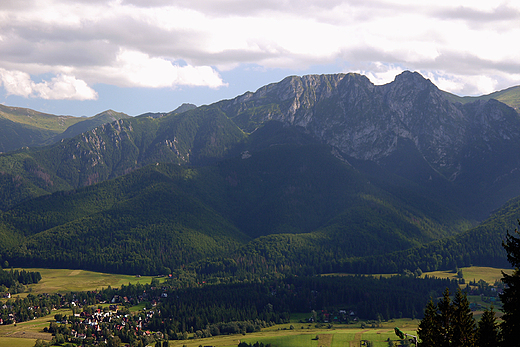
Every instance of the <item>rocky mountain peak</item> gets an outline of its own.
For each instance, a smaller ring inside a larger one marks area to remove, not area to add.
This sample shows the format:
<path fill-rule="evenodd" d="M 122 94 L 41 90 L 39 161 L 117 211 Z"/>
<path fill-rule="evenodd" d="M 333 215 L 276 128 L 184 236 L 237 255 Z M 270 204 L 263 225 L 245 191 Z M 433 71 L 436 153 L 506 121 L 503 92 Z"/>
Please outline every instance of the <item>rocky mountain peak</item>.
<path fill-rule="evenodd" d="M 430 80 L 423 77 L 420 73 L 416 72 L 407 71 L 403 71 L 403 72 L 397 75 L 392 83 L 394 85 L 405 85 L 409 88 L 414 89 L 423 90 L 429 87 L 433 87 L 437 88 Z"/>
<path fill-rule="evenodd" d="M 405 71 L 395 77 L 394 81 L 385 85 L 376 86 L 365 76 L 357 74 L 311 75 L 301 77 L 290 76 L 278 83 L 274 83 L 261 88 L 256 93 L 247 93 L 235 99 L 219 103 L 222 110 L 246 131 L 252 131 L 261 124 L 270 120 L 276 120 L 286 124 L 300 127 L 349 156 L 359 159 L 377 161 L 383 160 L 397 150 L 399 139 L 408 140 L 435 171 L 447 177 L 457 178 L 460 168 L 460 159 L 464 154 L 470 140 L 475 138 L 474 133 L 483 130 L 492 119 L 495 125 L 499 123 L 519 123 L 518 119 L 512 116 L 511 109 L 505 105 L 495 101 L 472 106 L 453 103 L 447 100 L 444 93 L 430 81 L 417 72 Z M 511 132 L 506 129 L 498 131 L 503 138 L 512 137 Z"/>

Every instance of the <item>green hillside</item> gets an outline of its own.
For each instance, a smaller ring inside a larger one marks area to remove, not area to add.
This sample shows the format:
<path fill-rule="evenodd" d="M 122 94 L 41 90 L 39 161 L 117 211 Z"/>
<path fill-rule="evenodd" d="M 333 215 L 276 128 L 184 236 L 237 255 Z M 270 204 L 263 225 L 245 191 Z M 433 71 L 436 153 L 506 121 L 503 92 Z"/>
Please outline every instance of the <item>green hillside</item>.
<path fill-rule="evenodd" d="M 5 225 L 13 226 L 26 237 L 11 252 L 12 261 L 35 265 L 43 262 L 49 267 L 59 267 L 65 262 L 69 267 L 78 268 L 105 269 L 112 272 L 135 273 L 158 273 L 166 265 L 177 267 L 203 257 L 212 256 L 234 248 L 249 239 L 213 210 L 184 192 L 192 179 L 197 179 L 191 170 L 172 165 L 162 174 L 160 165 L 146 168 L 134 174 L 69 193 L 58 193 L 32 200 L 2 215 Z"/>
<path fill-rule="evenodd" d="M 9 152 L 24 147 L 29 147 L 40 146 L 57 142 L 63 139 L 71 137 L 92 129 L 103 124 L 108 123 L 121 118 L 127 118 L 130 116 L 109 110 L 92 117 L 88 117 L 58 116 L 44 113 L 24 108 L 4 106 L 0 104 L 0 152 Z"/>
<path fill-rule="evenodd" d="M 503 90 L 480 96 L 469 97 L 471 96 L 460 97 L 450 93 L 445 92 L 445 96 L 452 102 L 460 102 L 464 104 L 478 100 L 484 100 L 495 99 L 513 108 L 518 112 L 520 112 L 520 86 L 515 86 Z"/>
<path fill-rule="evenodd" d="M 86 118 L 81 119 L 81 121 L 73 124 L 49 141 L 47 142 L 52 143 L 60 141 L 61 139 L 70 138 L 93 129 L 106 123 L 111 123 L 117 120 L 122 119 L 130 118 L 130 116 L 120 112 L 116 112 L 112 110 L 107 110 L 92 117 Z"/>
<path fill-rule="evenodd" d="M 233 158 L 203 167 L 180 166 L 175 164 L 153 164 L 123 176 L 84 188 L 44 195 L 13 207 L 1 215 L 1 221 L 12 246 L 4 253 L 10 263 L 31 266 L 61 267 L 65 262 L 69 267 L 129 273 L 155 273 L 166 267 L 173 269 L 192 263 L 194 268 L 206 273 L 222 260 L 234 268 L 225 271 L 245 270 L 248 266 L 263 267 L 254 271 L 268 272 L 281 266 L 286 268 L 304 266 L 312 272 L 325 271 L 331 259 L 337 261 L 407 249 L 460 231 L 464 224 L 456 225 L 411 205 L 371 183 L 360 172 L 335 157 L 327 145 L 309 143 L 305 145 L 288 144 L 268 145 L 278 138 L 290 139 L 291 135 L 281 136 L 275 124 L 268 136 L 252 137 L 245 146 L 253 149 Z M 448 208 L 443 216 L 449 216 Z"/>
<path fill-rule="evenodd" d="M 434 269 L 451 270 L 457 267 L 472 266 L 488 266 L 509 268 L 510 264 L 507 259 L 502 243 L 505 239 L 507 231 L 512 232 L 518 228 L 518 219 L 520 215 L 520 197 L 511 200 L 489 218 L 476 227 L 456 235 L 435 241 L 407 250 L 369 258 L 351 261 L 338 265 L 339 268 L 352 270 L 366 268 L 375 273 L 391 272 L 395 268 L 412 270 L 419 268 L 426 272 Z"/>
<path fill-rule="evenodd" d="M 7 152 L 26 146 L 33 146 L 41 144 L 56 135 L 56 132 L 23 124 L 17 123 L 5 118 L 0 118 L 0 153 Z"/>
<path fill-rule="evenodd" d="M 58 116 L 37 111 L 25 108 L 4 106 L 0 104 L 0 117 L 11 121 L 17 123 L 58 133 L 65 131 L 69 127 L 84 120 L 82 118 L 70 116 Z"/>
<path fill-rule="evenodd" d="M 117 120 L 69 139 L 65 139 L 53 145 L 39 148 L 27 148 L 0 155 L 0 209 L 5 210 L 24 200 L 59 191 L 73 189 L 93 184 L 125 174 L 152 163 L 167 162 L 178 164 L 199 164 L 210 163 L 224 157 L 239 143 L 245 138 L 245 134 L 223 114 L 214 108 L 199 108 L 192 111 L 160 118 L 141 117 Z"/>

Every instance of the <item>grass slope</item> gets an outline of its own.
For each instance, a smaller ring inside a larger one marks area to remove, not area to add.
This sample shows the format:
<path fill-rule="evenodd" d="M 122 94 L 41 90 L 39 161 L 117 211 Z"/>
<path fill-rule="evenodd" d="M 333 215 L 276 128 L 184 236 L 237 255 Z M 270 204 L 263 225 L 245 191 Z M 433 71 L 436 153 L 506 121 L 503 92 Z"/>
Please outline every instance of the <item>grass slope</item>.
<path fill-rule="evenodd" d="M 32 146 L 39 145 L 56 135 L 56 132 L 28 125 L 17 123 L 7 119 L 0 118 L 0 152 L 7 152 L 26 146 Z"/>
<path fill-rule="evenodd" d="M 68 116 L 58 116 L 40 112 L 25 108 L 4 106 L 6 105 L 0 105 L 0 117 L 21 124 L 51 131 L 58 133 L 66 130 L 71 125 L 81 122 L 83 119 L 78 117 Z"/>
<path fill-rule="evenodd" d="M 42 275 L 42 279 L 39 283 L 28 285 L 28 289 L 31 294 L 36 295 L 46 293 L 61 293 L 87 291 L 99 290 L 110 286 L 114 288 L 120 287 L 123 285 L 142 283 L 140 284 L 149 284 L 153 277 L 151 276 L 141 276 L 106 273 L 96 272 L 83 270 L 65 269 L 25 268 L 26 271 L 37 271 Z M 16 294 L 22 297 L 28 293 Z"/>
<path fill-rule="evenodd" d="M 509 106 L 513 108 L 518 112 L 520 111 L 520 86 L 515 86 L 500 91 L 494 92 L 490 94 L 479 96 L 472 97 L 470 96 L 460 97 L 450 93 L 444 92 L 446 97 L 449 100 L 453 102 L 460 102 L 464 104 L 467 103 L 473 102 L 477 100 L 484 100 L 495 99 L 504 103 Z"/>

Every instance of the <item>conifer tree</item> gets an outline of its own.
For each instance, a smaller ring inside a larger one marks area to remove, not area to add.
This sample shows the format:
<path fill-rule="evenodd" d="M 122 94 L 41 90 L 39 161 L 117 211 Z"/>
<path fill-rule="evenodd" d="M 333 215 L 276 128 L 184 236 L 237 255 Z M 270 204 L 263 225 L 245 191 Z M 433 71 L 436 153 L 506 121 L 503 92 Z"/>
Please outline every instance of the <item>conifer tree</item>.
<path fill-rule="evenodd" d="M 438 329 L 437 334 L 439 334 L 439 344 L 435 346 L 444 347 L 450 347 L 453 339 L 453 324 L 452 326 L 453 318 L 453 307 L 451 303 L 449 288 L 446 288 L 443 294 L 443 298 L 439 302 L 437 305 L 438 309 Z"/>
<path fill-rule="evenodd" d="M 493 347 L 497 346 L 499 341 L 498 330 L 498 326 L 496 321 L 495 312 L 493 311 L 493 307 L 489 308 L 491 309 L 486 309 L 483 314 L 478 324 L 477 339 L 477 347 Z"/>
<path fill-rule="evenodd" d="M 512 275 L 503 274 L 502 280 L 506 285 L 503 292 L 500 296 L 503 306 L 504 315 L 502 316 L 503 322 L 501 325 L 502 341 L 503 346 L 513 346 L 518 344 L 518 333 L 520 330 L 520 269 L 520 238 L 508 232 L 503 245 L 507 253 L 507 257 L 514 269 Z M 517 235 L 519 230 L 514 230 Z"/>
<path fill-rule="evenodd" d="M 438 345 L 440 343 L 439 334 L 439 316 L 437 310 L 437 306 L 431 298 L 425 309 L 424 316 L 420 323 L 417 331 L 418 337 L 420 341 L 419 346 L 425 347 Z"/>
<path fill-rule="evenodd" d="M 476 324 L 468 302 L 466 294 L 462 292 L 459 287 L 453 301 L 453 339 L 452 344 L 459 347 L 471 347 L 475 346 L 476 338 Z"/>

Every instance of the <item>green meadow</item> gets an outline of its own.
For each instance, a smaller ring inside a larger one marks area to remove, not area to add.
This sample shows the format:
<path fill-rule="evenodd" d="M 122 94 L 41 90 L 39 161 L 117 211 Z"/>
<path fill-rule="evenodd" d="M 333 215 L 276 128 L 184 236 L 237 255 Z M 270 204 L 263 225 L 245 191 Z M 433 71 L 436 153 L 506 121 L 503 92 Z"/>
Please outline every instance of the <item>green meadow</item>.
<path fill-rule="evenodd" d="M 319 329 L 307 324 L 292 323 L 294 329 L 289 329 L 290 324 L 280 325 L 265 329 L 261 332 L 244 335 L 220 336 L 211 338 L 201 339 L 170 341 L 170 346 L 180 347 L 185 345 L 188 347 L 209 346 L 220 347 L 228 347 L 237 346 L 240 341 L 250 343 L 261 342 L 265 344 L 269 343 L 274 347 L 347 347 L 352 346 L 359 347 L 362 340 L 367 340 L 373 342 L 374 347 L 384 347 L 388 346 L 388 339 L 395 341 L 397 337 L 394 332 L 394 327 L 397 326 L 403 331 L 410 334 L 415 334 L 419 321 L 408 319 L 399 319 L 388 322 L 383 322 L 382 327 L 361 329 L 360 324 L 348 325 L 339 324 L 330 329 Z"/>
<path fill-rule="evenodd" d="M 480 280 L 484 280 L 486 282 L 490 285 L 492 285 L 497 281 L 499 281 L 502 277 L 502 272 L 510 274 L 512 273 L 512 269 L 503 269 L 487 267 L 465 267 L 459 269 L 462 270 L 463 277 L 467 283 L 474 280 L 477 282 Z M 435 271 L 431 272 L 423 273 L 422 277 L 427 275 L 431 277 L 444 278 L 448 278 L 453 279 L 457 278 L 457 274 L 453 271 Z"/>
<path fill-rule="evenodd" d="M 75 291 L 87 291 L 98 290 L 110 286 L 116 288 L 130 283 L 135 284 L 139 283 L 143 284 L 147 283 L 151 283 L 153 276 L 146 276 L 138 277 L 130 275 L 113 274 L 96 272 L 83 270 L 56 269 L 30 268 L 24 270 L 33 271 L 38 271 L 42 275 L 42 279 L 38 284 L 27 285 L 28 289 L 26 293 L 18 294 L 21 296 L 27 295 L 28 291 L 33 294 L 50 293 L 59 293 Z"/>
<path fill-rule="evenodd" d="M 502 277 L 502 272 L 509 274 L 514 270 L 510 269 L 486 267 L 480 267 L 474 266 L 472 267 L 465 267 L 461 268 L 463 276 L 467 283 L 474 280 L 477 282 L 480 280 L 484 280 L 486 282 L 490 285 L 492 285 L 497 281 L 499 281 Z M 426 276 L 440 278 L 457 279 L 457 273 L 448 269 L 447 271 L 440 271 L 424 272 L 421 276 L 423 279 Z M 352 274 L 336 273 L 322 275 L 325 276 L 355 276 Z M 373 274 L 369 276 L 380 277 L 389 277 L 397 275 L 395 274 Z"/>
<path fill-rule="evenodd" d="M 58 313 L 70 315 L 71 314 L 71 310 L 57 310 L 52 312 L 52 314 L 48 316 L 25 322 L 21 322 L 14 325 L 0 325 L 0 347 L 30 347 L 34 346 L 36 340 L 39 339 L 50 341 L 53 336 L 49 333 L 44 333 L 43 329 L 49 326 L 50 321 L 54 321 L 53 316 Z"/>

